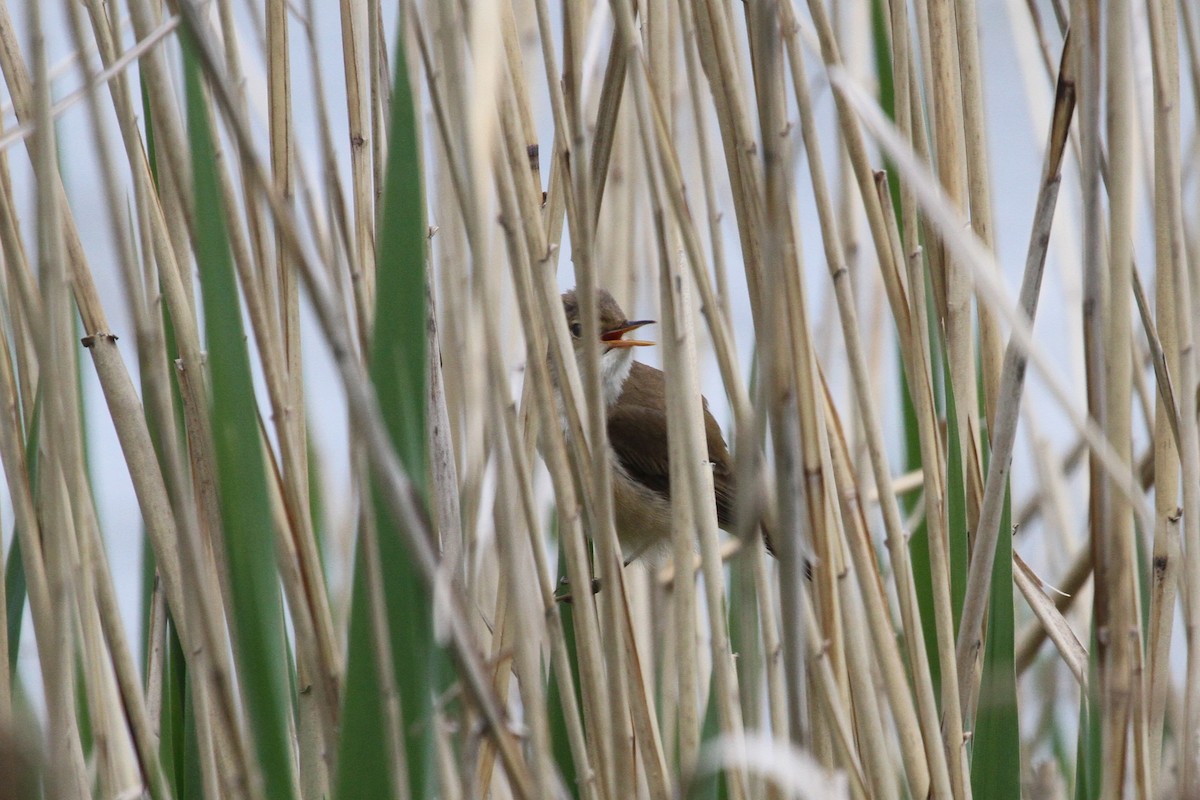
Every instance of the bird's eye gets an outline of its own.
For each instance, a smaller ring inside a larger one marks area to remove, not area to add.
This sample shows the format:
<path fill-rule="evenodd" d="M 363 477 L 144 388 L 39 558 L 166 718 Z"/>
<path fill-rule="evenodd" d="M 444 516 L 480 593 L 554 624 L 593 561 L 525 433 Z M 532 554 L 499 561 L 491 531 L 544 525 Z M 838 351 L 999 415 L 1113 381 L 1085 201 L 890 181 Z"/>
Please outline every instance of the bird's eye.
<path fill-rule="evenodd" d="M 582 328 L 580 322 L 575 322 L 570 324 L 570 332 L 574 338 L 580 338 L 582 332 Z"/>

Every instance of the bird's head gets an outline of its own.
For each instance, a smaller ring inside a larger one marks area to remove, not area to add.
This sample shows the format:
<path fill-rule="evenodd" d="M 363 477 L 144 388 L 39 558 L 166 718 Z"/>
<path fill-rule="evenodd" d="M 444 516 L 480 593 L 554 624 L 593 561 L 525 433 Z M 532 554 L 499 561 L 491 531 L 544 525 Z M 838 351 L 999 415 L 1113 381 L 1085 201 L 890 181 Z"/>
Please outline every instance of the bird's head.
<path fill-rule="evenodd" d="M 601 376 L 606 405 L 615 401 L 631 368 L 633 347 L 652 346 L 654 342 L 624 337 L 630 333 L 654 322 L 654 320 L 629 320 L 608 290 L 598 289 L 597 294 L 597 304 L 599 319 L 599 337 L 594 344 L 599 348 Z M 585 347 L 581 307 L 575 291 L 571 290 L 561 295 L 577 361 L 582 372 Z"/>

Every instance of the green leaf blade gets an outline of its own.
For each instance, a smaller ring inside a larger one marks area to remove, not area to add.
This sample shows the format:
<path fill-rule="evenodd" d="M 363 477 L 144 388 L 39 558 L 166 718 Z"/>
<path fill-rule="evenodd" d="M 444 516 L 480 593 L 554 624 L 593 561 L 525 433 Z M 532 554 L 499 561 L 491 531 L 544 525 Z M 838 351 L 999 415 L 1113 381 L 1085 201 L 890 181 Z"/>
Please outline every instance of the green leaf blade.
<path fill-rule="evenodd" d="M 233 605 L 234 651 L 240 685 L 267 798 L 294 797 L 294 764 L 287 723 L 289 703 L 282 602 L 275 558 L 274 528 L 241 309 L 216 172 L 211 154 L 215 146 L 202 87 L 200 68 L 189 47 L 183 48 L 195 208 L 208 210 L 197 214 L 195 247 L 200 276 L 212 392 L 211 413 L 223 531 Z"/>

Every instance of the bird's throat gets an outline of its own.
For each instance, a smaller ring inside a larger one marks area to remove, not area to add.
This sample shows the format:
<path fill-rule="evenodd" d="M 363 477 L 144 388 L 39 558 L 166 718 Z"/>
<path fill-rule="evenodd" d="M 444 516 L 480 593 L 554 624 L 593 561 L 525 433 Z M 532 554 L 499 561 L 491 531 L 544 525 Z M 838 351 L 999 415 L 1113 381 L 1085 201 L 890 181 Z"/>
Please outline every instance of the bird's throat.
<path fill-rule="evenodd" d="M 631 348 L 613 348 L 601 354 L 600 367 L 601 386 L 605 407 L 610 407 L 616 402 L 620 395 L 625 382 L 629 375 L 633 364 L 633 353 Z"/>

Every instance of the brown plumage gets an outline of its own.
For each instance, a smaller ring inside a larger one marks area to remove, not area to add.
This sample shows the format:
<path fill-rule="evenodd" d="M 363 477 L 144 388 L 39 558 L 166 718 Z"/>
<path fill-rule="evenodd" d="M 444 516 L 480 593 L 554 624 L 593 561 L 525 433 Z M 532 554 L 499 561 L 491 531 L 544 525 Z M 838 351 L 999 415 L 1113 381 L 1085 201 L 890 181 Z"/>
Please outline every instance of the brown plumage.
<path fill-rule="evenodd" d="M 607 412 L 607 430 L 612 458 L 614 503 L 617 533 L 629 561 L 654 550 L 660 553 L 669 548 L 671 532 L 669 447 L 664 375 L 661 370 L 632 360 L 632 348 L 653 343 L 623 338 L 625 334 L 652 322 L 647 320 L 630 321 L 607 290 L 598 291 L 602 391 Z M 702 397 L 708 456 L 713 468 L 716 511 L 720 527 L 732 532 L 736 489 L 733 463 L 720 429 Z M 573 290 L 561 296 L 581 369 L 585 352 L 578 300 Z"/>
<path fill-rule="evenodd" d="M 607 428 L 610 444 L 619 461 L 629 475 L 670 500 L 669 467 L 664 373 L 659 369 L 635 361 L 616 402 L 608 407 Z M 703 409 L 708 455 L 713 471 L 717 516 L 720 527 L 729 531 L 733 524 L 733 508 L 736 486 L 732 460 L 719 426 L 704 401 Z"/>

